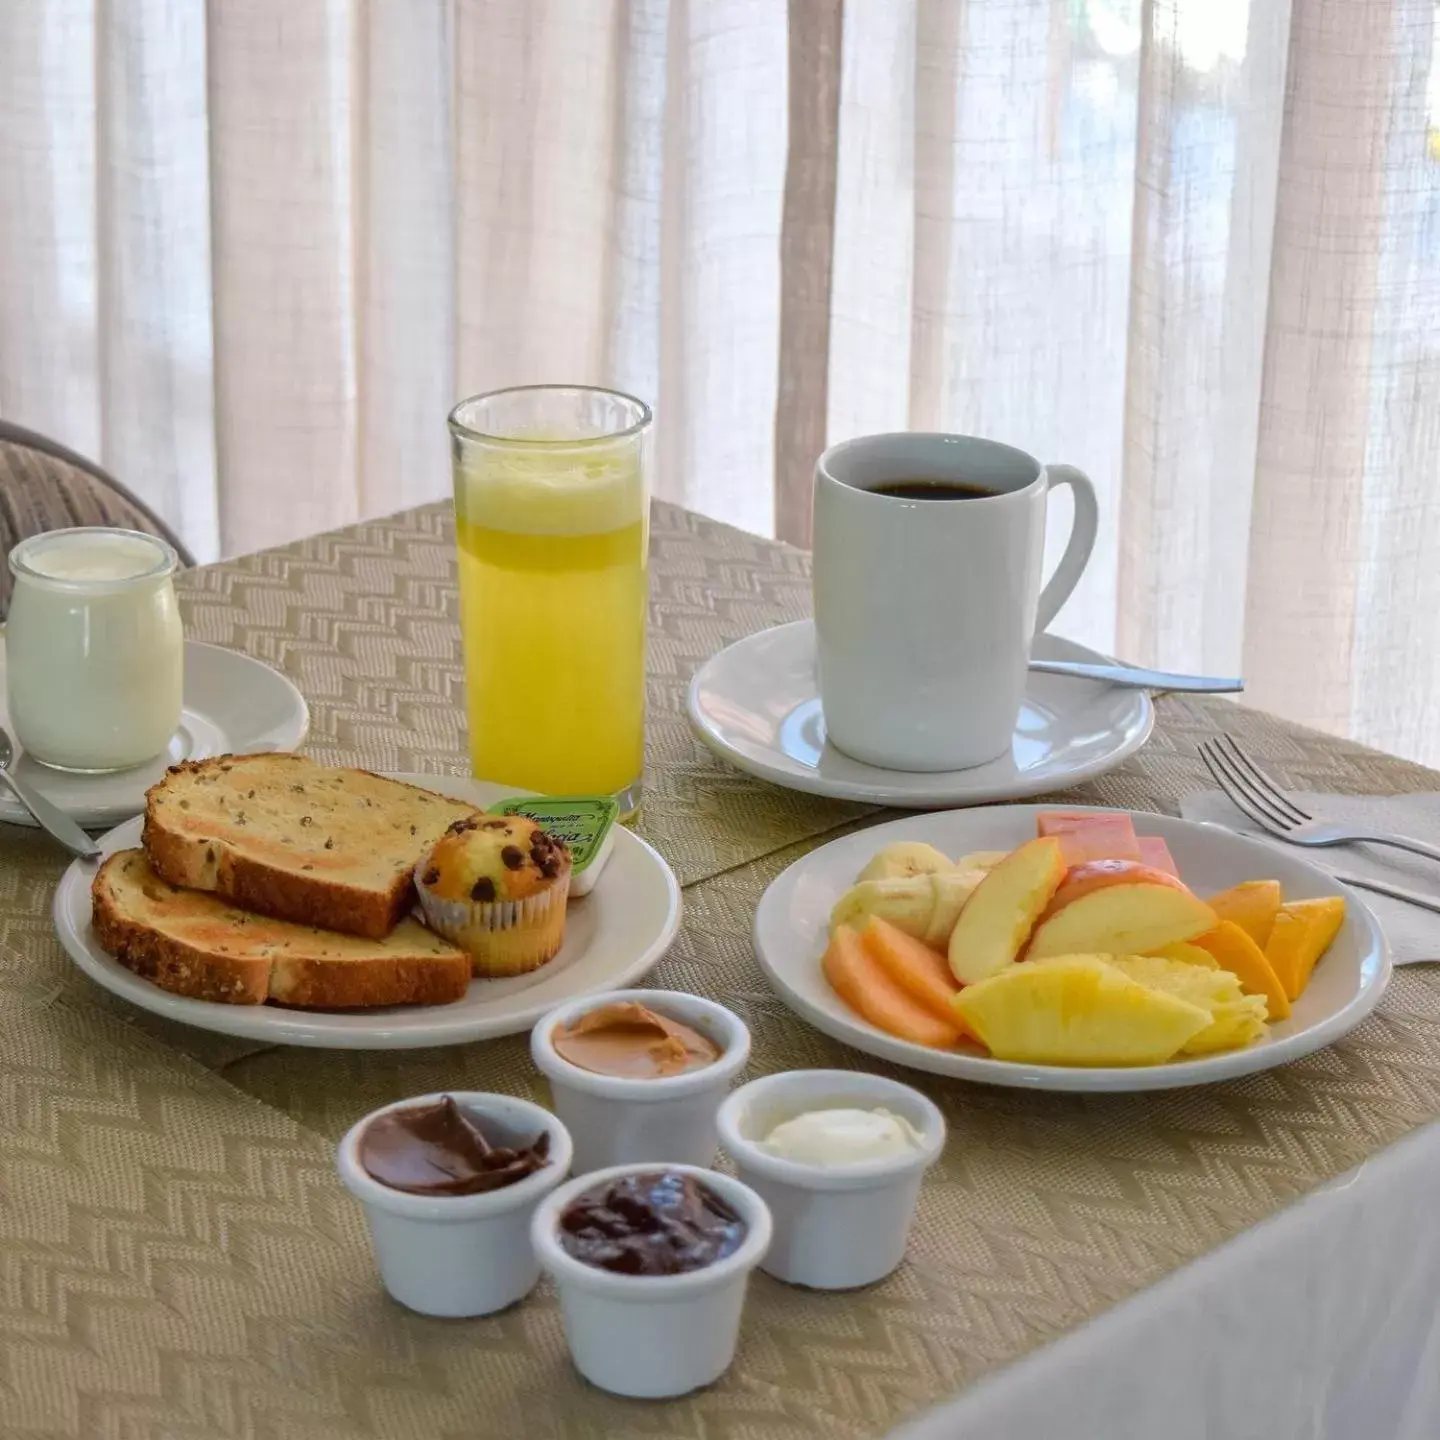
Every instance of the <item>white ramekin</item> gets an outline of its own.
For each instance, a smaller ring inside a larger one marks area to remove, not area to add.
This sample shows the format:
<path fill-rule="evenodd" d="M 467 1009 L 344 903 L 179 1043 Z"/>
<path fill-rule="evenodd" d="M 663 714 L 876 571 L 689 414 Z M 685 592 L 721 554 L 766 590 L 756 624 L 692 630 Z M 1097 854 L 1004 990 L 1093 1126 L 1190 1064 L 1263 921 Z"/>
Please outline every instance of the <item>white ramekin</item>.
<path fill-rule="evenodd" d="M 718 1379 L 730 1365 L 736 1348 L 749 1273 L 761 1261 L 770 1242 L 773 1222 L 764 1201 L 750 1188 L 732 1178 L 692 1165 L 649 1163 L 611 1167 L 575 1178 L 545 1198 L 534 1213 L 531 1234 L 540 1265 L 557 1281 L 566 1338 L 576 1367 L 590 1382 L 612 1393 L 644 1399 L 683 1395 Z M 748 1228 L 737 1251 L 701 1269 L 677 1275 L 651 1277 L 623 1275 L 587 1265 L 568 1254 L 558 1242 L 558 1216 L 578 1195 L 614 1177 L 660 1170 L 691 1174 L 737 1212 Z"/>
<path fill-rule="evenodd" d="M 485 1092 L 449 1091 L 405 1099 L 370 1113 L 348 1131 L 337 1148 L 337 1164 L 343 1184 L 362 1202 L 383 1284 L 396 1301 L 424 1315 L 465 1318 L 493 1313 L 523 1298 L 537 1284 L 539 1269 L 529 1239 L 529 1223 L 538 1203 L 566 1178 L 572 1160 L 572 1143 L 566 1127 L 545 1108 L 512 1096 Z M 550 1133 L 549 1164 L 516 1183 L 493 1191 L 465 1196 L 423 1196 L 396 1190 L 375 1180 L 360 1163 L 360 1137 L 368 1124 L 388 1112 L 437 1102 L 447 1094 L 470 1116 L 490 1119 L 507 1132 L 523 1136 Z"/>
<path fill-rule="evenodd" d="M 577 1175 L 607 1166 L 659 1162 L 708 1166 L 719 1149 L 714 1115 L 731 1084 L 748 1060 L 751 1042 L 748 1028 L 735 1014 L 715 1002 L 686 993 L 652 989 L 630 989 L 593 994 L 561 1005 L 540 1019 L 531 1033 L 531 1051 L 535 1064 L 549 1080 L 556 1111 L 569 1129 L 574 1141 L 574 1170 Z M 598 1074 L 570 1064 L 553 1048 L 553 1031 L 604 1005 L 634 1002 L 701 1031 L 721 1047 L 721 1057 L 709 1066 L 675 1076 L 653 1079 L 623 1078 Z"/>
<path fill-rule="evenodd" d="M 717 1119 L 722 1145 L 735 1163 L 738 1176 L 764 1198 L 774 1217 L 774 1241 L 761 1268 L 779 1280 L 818 1289 L 847 1289 L 873 1283 L 888 1275 L 902 1261 L 924 1171 L 940 1157 L 947 1132 L 942 1114 L 926 1096 L 903 1084 L 874 1074 L 833 1070 L 800 1070 L 768 1075 L 741 1087 L 722 1104 Z M 757 1144 L 778 1124 L 807 1111 L 831 1108 L 885 1109 L 905 1118 L 921 1136 L 920 1148 L 903 1156 L 831 1167 L 809 1166 L 771 1154 Z"/>

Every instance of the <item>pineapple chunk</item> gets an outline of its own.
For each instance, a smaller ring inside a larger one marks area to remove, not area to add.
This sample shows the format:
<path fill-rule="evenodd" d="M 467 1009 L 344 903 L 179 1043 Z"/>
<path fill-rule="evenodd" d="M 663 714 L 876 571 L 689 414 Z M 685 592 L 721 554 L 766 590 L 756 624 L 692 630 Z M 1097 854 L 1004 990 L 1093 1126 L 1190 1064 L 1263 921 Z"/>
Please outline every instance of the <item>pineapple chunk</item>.
<path fill-rule="evenodd" d="M 1266 1032 L 1267 1003 L 1265 997 L 1245 994 L 1236 975 L 1213 965 L 1189 963 L 1186 959 L 1157 956 L 1114 957 L 1109 963 L 1130 978 L 1150 988 L 1208 1009 L 1212 1018 L 1211 1024 L 1180 1047 L 1183 1054 L 1202 1054 L 1242 1047 Z"/>
<path fill-rule="evenodd" d="M 1210 1008 L 1140 984 L 1099 955 L 1073 955 L 1014 965 L 962 989 L 952 1003 L 965 1024 L 999 1059 L 1024 1063 L 1083 1066 L 1126 1066 L 1164 1063 L 1215 1022 Z"/>

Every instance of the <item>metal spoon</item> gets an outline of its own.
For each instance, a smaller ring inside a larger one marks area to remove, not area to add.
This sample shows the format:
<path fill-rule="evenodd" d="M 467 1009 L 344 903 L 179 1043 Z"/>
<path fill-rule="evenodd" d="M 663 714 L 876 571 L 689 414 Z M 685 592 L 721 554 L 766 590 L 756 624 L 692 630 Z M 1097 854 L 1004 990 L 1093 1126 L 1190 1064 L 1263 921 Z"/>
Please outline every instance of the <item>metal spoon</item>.
<path fill-rule="evenodd" d="M 1122 688 L 1198 693 L 1233 693 L 1243 691 L 1246 685 L 1242 678 L 1223 678 L 1186 675 L 1115 664 L 1111 665 L 1031 658 L 1028 668 L 1033 672 L 1097 680 Z"/>
<path fill-rule="evenodd" d="M 100 849 L 79 826 L 51 802 L 8 771 L 14 755 L 14 748 L 7 732 L 0 727 L 0 784 L 5 785 L 26 808 L 41 827 L 70 852 L 82 858 L 93 858 L 101 854 Z"/>

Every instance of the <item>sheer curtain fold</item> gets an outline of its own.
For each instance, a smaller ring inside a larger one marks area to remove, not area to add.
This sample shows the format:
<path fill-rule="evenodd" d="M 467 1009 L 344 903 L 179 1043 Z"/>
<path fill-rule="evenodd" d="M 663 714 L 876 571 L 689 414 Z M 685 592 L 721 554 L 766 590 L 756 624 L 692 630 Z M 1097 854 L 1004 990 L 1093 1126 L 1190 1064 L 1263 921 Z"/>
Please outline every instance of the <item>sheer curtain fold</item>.
<path fill-rule="evenodd" d="M 295 6 L 290 0 L 253 0 L 244 6 L 216 3 L 208 8 L 210 172 L 213 268 L 214 396 L 222 545 L 228 552 L 242 552 L 356 519 L 359 513 L 357 468 L 356 255 L 355 151 L 353 47 L 360 10 L 337 0 Z"/>
<path fill-rule="evenodd" d="M 358 511 L 368 516 L 431 500 L 441 491 L 448 468 L 448 438 L 438 422 L 455 400 L 455 332 L 452 281 L 455 271 L 453 112 L 451 78 L 453 43 L 450 7 L 442 0 L 371 0 L 358 13 L 352 41 L 352 81 L 357 98 L 352 165 L 356 407 L 355 492 Z"/>
<path fill-rule="evenodd" d="M 1366 506 L 1389 507 L 1395 476 L 1369 469 L 1372 442 L 1387 440 L 1390 424 L 1373 412 L 1397 377 L 1385 374 L 1385 338 L 1376 334 L 1382 256 L 1389 247 L 1386 178 L 1391 144 L 1404 138 L 1403 114 L 1395 107 L 1397 25 L 1419 7 L 1389 0 L 1293 0 L 1286 110 L 1281 147 L 1255 489 L 1244 651 L 1258 702 L 1302 716 L 1324 729 L 1348 730 L 1369 656 L 1357 642 L 1359 583 L 1364 557 Z M 1408 139 L 1422 153 L 1425 136 L 1412 129 Z"/>
<path fill-rule="evenodd" d="M 1242 646 L 1263 356 L 1268 316 L 1276 183 L 1284 101 L 1289 7 L 1285 0 L 1251 10 L 1245 32 L 1226 37 L 1231 49 L 1205 75 L 1198 75 L 1183 0 L 1158 0 L 1146 8 L 1138 61 L 1138 114 L 1121 468 L 1116 645 L 1134 662 L 1213 673 L 1237 669 Z"/>
<path fill-rule="evenodd" d="M 775 534 L 793 544 L 808 548 L 811 538 L 810 494 L 815 457 L 825 448 L 828 429 L 828 376 L 839 145 L 838 114 L 842 76 L 844 0 L 793 0 L 789 7 L 788 66 L 789 120 L 785 190 L 781 232 L 779 344 L 775 464 Z"/>
<path fill-rule="evenodd" d="M 1431 0 L 357 0 L 43 0 L 0 6 L 0 415 L 48 432 L 110 465 L 181 527 L 201 555 L 239 552 L 446 493 L 445 411 L 462 393 L 552 378 L 616 385 L 656 404 L 658 492 L 753 529 L 806 539 L 809 467 L 823 443 L 882 428 L 946 428 L 988 434 L 1091 473 L 1106 517 L 1093 563 L 1057 628 L 1136 662 L 1248 673 L 1255 703 L 1440 762 L 1440 92 Z"/>
<path fill-rule="evenodd" d="M 456 160 L 458 387 L 467 392 L 564 375 L 586 384 L 609 378 L 617 260 L 611 239 L 619 193 L 623 100 L 632 87 L 664 81 L 651 70 L 631 74 L 629 8 L 619 0 L 571 0 L 534 6 L 523 0 L 459 0 L 456 17 Z"/>
<path fill-rule="evenodd" d="M 51 5 L 0 4 L 0 414 L 62 438 L 80 450 L 96 453 L 101 447 L 96 189 L 96 20 L 93 0 L 67 0 Z"/>
<path fill-rule="evenodd" d="M 957 149 L 956 120 L 965 53 L 962 41 L 964 0 L 921 0 L 915 20 L 913 148 L 914 186 L 908 404 L 904 427 L 930 431 L 946 427 L 947 316 L 955 255 L 953 228 L 955 216 L 953 201 L 961 157 Z"/>
<path fill-rule="evenodd" d="M 96 247 L 97 350 L 100 446 L 116 474 L 145 474 L 149 495 L 205 553 L 219 542 L 210 366 L 210 232 L 206 125 L 205 18 L 202 0 L 103 0 L 96 8 L 96 233 L 110 240 Z M 175 66 L 174 50 L 192 62 Z"/>
<path fill-rule="evenodd" d="M 774 466 L 779 337 L 781 219 L 787 151 L 787 9 L 771 0 L 670 0 L 667 99 L 660 155 L 663 163 L 657 384 L 657 485 L 661 494 L 761 533 L 774 532 Z"/>

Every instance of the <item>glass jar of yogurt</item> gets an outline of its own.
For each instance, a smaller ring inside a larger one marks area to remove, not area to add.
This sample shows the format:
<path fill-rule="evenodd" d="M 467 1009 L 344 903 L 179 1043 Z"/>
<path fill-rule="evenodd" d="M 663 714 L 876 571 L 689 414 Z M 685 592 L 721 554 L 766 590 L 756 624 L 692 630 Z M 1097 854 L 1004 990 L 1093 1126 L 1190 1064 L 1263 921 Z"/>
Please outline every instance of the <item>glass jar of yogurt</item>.
<path fill-rule="evenodd" d="M 15 580 L 5 633 L 5 667 L 9 717 L 23 747 L 37 761 L 69 771 L 108 772 L 152 760 L 166 749 L 181 717 L 183 670 L 183 630 L 171 578 L 178 562 L 174 548 L 156 537 L 130 530 L 87 527 L 48 532 L 23 540 L 11 550 L 8 562 Z"/>

